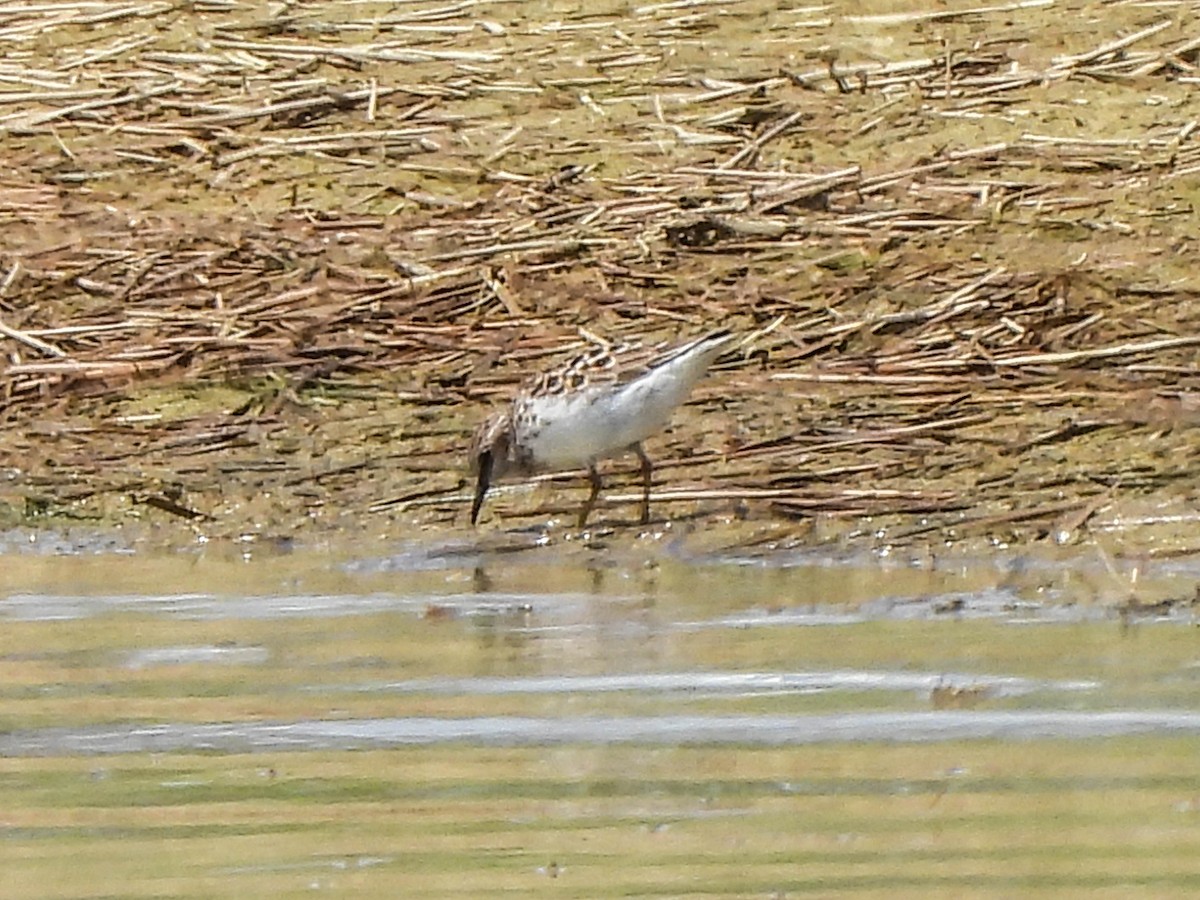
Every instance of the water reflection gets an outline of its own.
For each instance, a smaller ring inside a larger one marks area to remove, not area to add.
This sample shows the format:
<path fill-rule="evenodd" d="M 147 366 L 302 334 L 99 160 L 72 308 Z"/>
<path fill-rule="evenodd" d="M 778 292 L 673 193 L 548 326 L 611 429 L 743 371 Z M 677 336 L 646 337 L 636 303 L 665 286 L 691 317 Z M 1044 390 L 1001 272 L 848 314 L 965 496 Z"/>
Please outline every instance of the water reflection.
<path fill-rule="evenodd" d="M 1053 711 L 985 712 L 948 711 L 912 713 L 870 713 L 803 716 L 690 716 L 549 718 L 505 717 L 438 718 L 418 717 L 297 721 L 284 723 L 193 724 L 42 730 L 0 735 L 0 756 L 10 757 L 211 751 L 233 753 L 394 748 L 402 746 L 463 743 L 514 747 L 567 744 L 608 745 L 616 744 L 681 745 L 793 746 L 835 742 L 937 742 L 975 740 L 1094 739 L 1150 733 L 1191 737 L 1200 733 L 1200 713 L 1170 711 L 1078 712 Z"/>
<path fill-rule="evenodd" d="M 998 894 L 1024 895 L 1029 883 L 1011 874 L 1014 855 L 1039 871 L 1062 845 L 1064 861 L 1045 878 L 1053 896 L 1087 866 L 1117 861 L 1194 893 L 1194 755 L 1200 727 L 1195 642 L 1187 605 L 1156 601 L 1194 594 L 1194 572 L 1181 565 L 1139 585 L 1139 607 L 1125 611 L 1129 591 L 1099 603 L 1089 565 L 907 564 L 838 556 L 751 560 L 690 555 L 682 537 L 628 554 L 596 543 L 543 547 L 544 534 L 382 550 L 369 559 L 330 552 L 218 557 L 17 556 L 0 568 L 0 613 L 7 638 L 0 650 L 0 749 L 7 803 L 0 836 L 26 863 L 5 872 L 13 896 L 48 896 L 67 856 L 85 860 L 68 895 L 83 895 L 102 879 L 161 894 L 186 884 L 204 895 L 288 896 L 332 885 L 388 896 L 446 894 L 529 896 L 552 876 L 577 896 L 675 895 L 720 882 L 730 896 L 811 895 L 900 884 L 914 897 L 975 891 L 987 865 Z M 1124 871 L 1098 884 L 1133 884 Z M 1178 847 L 1165 866 L 1161 845 Z"/>

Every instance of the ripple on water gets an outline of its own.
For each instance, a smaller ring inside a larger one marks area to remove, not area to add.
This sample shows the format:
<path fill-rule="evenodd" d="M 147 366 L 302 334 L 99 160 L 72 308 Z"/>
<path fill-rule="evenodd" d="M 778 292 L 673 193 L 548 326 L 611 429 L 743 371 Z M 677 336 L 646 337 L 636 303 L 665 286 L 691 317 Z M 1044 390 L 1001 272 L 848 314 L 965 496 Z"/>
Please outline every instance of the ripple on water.
<path fill-rule="evenodd" d="M 610 745 L 616 744 L 790 746 L 836 742 L 928 743 L 963 740 L 1025 740 L 1103 738 L 1137 734 L 1200 735 L 1200 713 L 1177 711 L 1124 711 L 1090 712 L 1045 710 L 1037 711 L 992 711 L 884 712 L 812 715 L 593 717 L 557 718 L 509 717 L 436 718 L 426 717 L 296 721 L 288 723 L 178 724 L 37 730 L 0 735 L 0 757 L 56 756 L 66 754 L 98 755 L 149 752 L 215 751 L 232 753 L 377 748 L 458 743 L 499 746 L 538 746 L 567 744 Z"/>
<path fill-rule="evenodd" d="M 588 694 L 635 691 L 662 693 L 680 692 L 695 697 L 707 694 L 749 696 L 788 693 L 812 693 L 836 691 L 897 691 L 927 694 L 937 688 L 985 691 L 992 697 L 1020 696 L 1039 691 L 1085 691 L 1097 688 L 1100 683 L 1086 680 L 1053 681 L 1003 676 L 887 671 L 839 670 L 804 672 L 721 672 L 703 671 L 601 675 L 566 675 L 514 677 L 427 678 L 363 687 L 359 689 L 407 693 L 451 694 L 468 696 L 518 694 Z"/>

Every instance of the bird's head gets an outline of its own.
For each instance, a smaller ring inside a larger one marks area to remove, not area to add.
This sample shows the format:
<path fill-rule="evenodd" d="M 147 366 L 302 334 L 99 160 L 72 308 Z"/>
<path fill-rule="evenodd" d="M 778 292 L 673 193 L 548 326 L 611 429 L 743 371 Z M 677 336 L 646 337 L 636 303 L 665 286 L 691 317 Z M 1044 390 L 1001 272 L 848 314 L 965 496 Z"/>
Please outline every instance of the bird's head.
<path fill-rule="evenodd" d="M 470 519 L 472 525 L 476 524 L 484 499 L 493 481 L 500 479 L 512 464 L 513 427 L 511 417 L 506 413 L 496 413 L 484 421 L 476 431 L 469 450 L 469 470 L 477 479 Z"/>

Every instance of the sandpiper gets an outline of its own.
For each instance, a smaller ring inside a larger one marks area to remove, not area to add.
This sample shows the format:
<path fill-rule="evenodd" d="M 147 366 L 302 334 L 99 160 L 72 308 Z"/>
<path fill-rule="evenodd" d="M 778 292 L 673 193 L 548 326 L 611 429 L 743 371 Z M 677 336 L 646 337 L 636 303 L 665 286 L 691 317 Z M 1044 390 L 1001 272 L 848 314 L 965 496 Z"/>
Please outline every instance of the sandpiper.
<path fill-rule="evenodd" d="M 536 473 L 586 468 L 592 490 L 579 513 L 578 526 L 583 528 L 603 486 L 596 465 L 599 460 L 632 450 L 640 459 L 642 480 L 641 524 L 648 523 L 652 465 L 641 443 L 667 424 L 675 408 L 683 402 L 708 368 L 737 339 L 729 330 L 719 330 L 675 348 L 639 372 L 631 374 L 626 367 L 635 348 L 612 345 L 584 332 L 584 336 L 596 346 L 563 365 L 534 377 L 519 390 L 508 410 L 494 414 L 479 426 L 470 449 L 470 466 L 477 479 L 470 520 L 474 526 L 491 483 L 509 473 L 525 477 Z"/>

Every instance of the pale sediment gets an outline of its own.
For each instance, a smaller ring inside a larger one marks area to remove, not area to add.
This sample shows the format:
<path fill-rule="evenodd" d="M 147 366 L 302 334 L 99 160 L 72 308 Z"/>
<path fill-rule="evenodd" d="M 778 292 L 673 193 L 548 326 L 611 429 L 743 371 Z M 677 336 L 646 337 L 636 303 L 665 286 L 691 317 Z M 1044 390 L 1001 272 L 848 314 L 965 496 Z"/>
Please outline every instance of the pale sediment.
<path fill-rule="evenodd" d="M 851 16 L 749 0 L 723 4 L 592 5 L 574 16 L 536 4 L 290 4 L 283 19 L 226 3 L 29 7 L 3 13 L 0 36 L 11 45 L 0 102 L 3 249 L 0 297 L 0 522 L 140 526 L 170 542 L 183 536 L 302 535 L 361 528 L 383 536 L 464 527 L 469 496 L 459 465 L 471 425 L 527 374 L 577 343 L 577 325 L 615 337 L 671 341 L 725 324 L 744 330 L 783 320 L 749 352 L 718 367 L 670 432 L 647 446 L 656 463 L 655 513 L 720 531 L 713 545 L 863 542 L 946 544 L 1097 540 L 1113 553 L 1179 554 L 1194 551 L 1197 323 L 1193 192 L 1200 156 L 1191 104 L 1199 44 L 1165 8 L 1102 4 L 1066 18 L 1050 4 Z M 582 488 L 567 484 L 499 495 L 488 526 L 567 521 Z M 597 517 L 613 525 L 636 519 L 633 463 Z"/>

